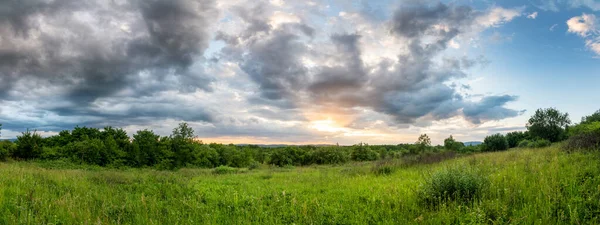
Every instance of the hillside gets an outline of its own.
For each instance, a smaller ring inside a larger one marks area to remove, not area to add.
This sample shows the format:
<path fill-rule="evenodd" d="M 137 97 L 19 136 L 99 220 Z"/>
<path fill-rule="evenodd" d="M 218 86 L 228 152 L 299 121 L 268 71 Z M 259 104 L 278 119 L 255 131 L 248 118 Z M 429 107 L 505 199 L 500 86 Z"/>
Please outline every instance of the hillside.
<path fill-rule="evenodd" d="M 540 149 L 515 149 L 503 152 L 474 154 L 432 164 L 405 164 L 398 160 L 394 161 L 361 163 L 356 162 L 339 166 L 323 166 L 245 169 L 222 168 L 212 169 L 181 169 L 175 172 L 146 169 L 119 170 L 54 162 L 18 162 L 0 163 L 0 205 L 0 224 L 90 224 L 291 224 L 399 224 L 420 223 L 431 224 L 454 223 L 581 224 L 598 223 L 600 172 L 599 153 L 564 153 L 556 147 Z M 447 198 L 450 200 L 425 201 L 435 194 L 427 183 L 447 184 L 444 179 L 452 177 L 465 182 L 453 187 L 466 188 L 479 187 L 477 194 L 469 198 Z"/>

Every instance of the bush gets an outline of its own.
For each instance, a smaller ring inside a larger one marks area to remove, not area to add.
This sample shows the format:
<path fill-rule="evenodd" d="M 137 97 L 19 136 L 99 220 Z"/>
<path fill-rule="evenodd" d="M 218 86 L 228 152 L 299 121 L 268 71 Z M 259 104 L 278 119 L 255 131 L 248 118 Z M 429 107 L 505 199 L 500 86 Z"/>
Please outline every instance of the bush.
<path fill-rule="evenodd" d="M 252 161 L 248 167 L 249 170 L 252 170 L 260 168 L 260 163 L 255 161 Z"/>
<path fill-rule="evenodd" d="M 377 175 L 389 175 L 396 171 L 397 167 L 394 161 L 390 160 L 386 160 L 384 161 L 380 161 L 377 163 L 375 165 L 372 169 L 372 172 Z"/>
<path fill-rule="evenodd" d="M 16 145 L 13 143 L 9 141 L 1 141 L 0 144 L 0 161 L 4 161 L 10 156 L 11 152 L 14 152 L 16 148 Z"/>
<path fill-rule="evenodd" d="M 31 159 L 38 158 L 42 152 L 42 148 L 43 140 L 41 136 L 35 132 L 31 132 L 28 130 L 22 133 L 22 135 L 17 137 L 17 142 L 16 140 L 17 147 L 12 155 L 17 158 L 24 159 Z"/>
<path fill-rule="evenodd" d="M 232 174 L 237 173 L 238 170 L 235 168 L 234 168 L 227 166 L 220 166 L 216 168 L 213 171 L 214 174 Z"/>
<path fill-rule="evenodd" d="M 569 151 L 580 150 L 600 150 L 600 122 L 589 122 L 591 123 L 580 124 L 572 128 L 569 132 L 570 136 L 563 146 L 564 149 Z"/>
<path fill-rule="evenodd" d="M 509 148 L 513 148 L 519 146 L 519 143 L 527 138 L 527 136 L 526 132 L 516 131 L 515 132 L 511 132 L 506 134 L 506 140 L 507 138 L 508 146 Z"/>
<path fill-rule="evenodd" d="M 540 148 L 547 147 L 551 145 L 551 142 L 547 140 L 543 139 L 539 139 L 539 140 L 534 141 L 530 143 L 529 147 L 532 148 Z"/>
<path fill-rule="evenodd" d="M 530 146 L 531 142 L 530 140 L 523 140 L 519 142 L 518 147 L 523 148 L 528 148 Z"/>
<path fill-rule="evenodd" d="M 348 161 L 350 157 L 347 152 L 342 149 L 338 147 L 322 147 L 318 149 L 313 153 L 314 162 L 317 164 L 340 164 L 344 163 Z"/>
<path fill-rule="evenodd" d="M 500 134 L 493 134 L 495 135 L 488 136 L 484 139 L 485 151 L 498 151 L 507 150 L 508 148 L 508 143 L 504 135 Z"/>
<path fill-rule="evenodd" d="M 427 178 L 424 184 L 420 188 L 417 194 L 419 201 L 427 205 L 435 206 L 438 204 L 450 201 L 457 201 L 461 203 L 470 202 L 481 196 L 482 191 L 486 186 L 488 182 L 486 178 L 481 176 L 474 172 L 461 169 L 451 168 L 453 169 L 447 169 L 434 173 L 431 177 Z"/>
<path fill-rule="evenodd" d="M 379 157 L 378 153 L 372 150 L 371 149 L 368 145 L 364 144 L 361 143 L 361 144 L 353 146 L 353 150 L 351 154 L 351 156 L 352 160 L 357 161 L 373 161 L 379 159 Z"/>

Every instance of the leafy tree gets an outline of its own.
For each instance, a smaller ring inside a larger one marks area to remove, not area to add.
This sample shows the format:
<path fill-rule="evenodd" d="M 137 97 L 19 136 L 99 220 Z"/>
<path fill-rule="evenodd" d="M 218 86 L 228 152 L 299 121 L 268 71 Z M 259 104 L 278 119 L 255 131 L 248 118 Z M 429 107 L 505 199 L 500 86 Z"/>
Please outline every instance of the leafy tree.
<path fill-rule="evenodd" d="M 461 149 L 465 147 L 464 144 L 464 143 L 456 141 L 453 137 L 452 134 L 450 137 L 444 140 L 444 148 L 447 150 L 455 151 L 459 151 Z"/>
<path fill-rule="evenodd" d="M 529 119 L 527 126 L 530 135 L 534 138 L 545 139 L 554 142 L 563 141 L 566 137 L 566 133 L 565 131 L 571 123 L 569 118 L 568 113 L 562 113 L 554 108 L 548 108 L 546 109 L 540 109 L 536 110 L 535 114 Z"/>
<path fill-rule="evenodd" d="M 15 144 L 8 140 L 3 140 L 5 141 L 0 141 L 0 161 L 4 161 L 9 157 L 12 152 L 16 152 L 15 151 L 17 147 L 16 144 Z"/>
<path fill-rule="evenodd" d="M 494 135 L 488 136 L 484 139 L 484 144 L 486 152 L 487 151 L 498 151 L 507 150 L 508 148 L 508 142 L 503 134 L 494 134 Z"/>
<path fill-rule="evenodd" d="M 527 139 L 527 134 L 526 132 L 518 131 L 514 131 L 516 132 L 511 132 L 507 133 L 506 138 L 508 142 L 509 148 L 514 148 L 518 146 L 520 142 L 526 139 Z"/>
<path fill-rule="evenodd" d="M 583 117 L 581 123 L 582 124 L 587 124 L 595 122 L 600 122 L 600 110 L 597 110 L 596 112 L 591 115 Z M 0 123 L 0 127 L 1 129 L 1 125 Z"/>
<path fill-rule="evenodd" d="M 378 153 L 374 151 L 366 144 L 361 143 L 353 146 L 353 150 L 351 154 L 351 156 L 352 160 L 359 161 L 373 161 L 378 159 L 379 157 Z"/>
<path fill-rule="evenodd" d="M 32 159 L 37 158 L 41 155 L 42 151 L 43 143 L 42 145 L 43 140 L 41 136 L 35 131 L 31 133 L 28 129 L 27 131 L 22 133 L 22 135 L 17 137 L 17 141 L 16 142 L 17 146 L 16 150 L 12 155 L 17 158 L 24 159 Z"/>
<path fill-rule="evenodd" d="M 178 127 L 173 129 L 171 137 L 171 141 L 173 154 L 174 158 L 173 159 L 174 167 L 176 168 L 185 166 L 193 161 L 193 154 L 192 154 L 194 147 L 194 130 L 186 123 L 180 123 Z"/>
<path fill-rule="evenodd" d="M 133 151 L 135 155 L 131 157 L 135 164 L 149 166 L 157 164 L 162 157 L 158 144 L 159 142 L 160 136 L 153 133 L 153 131 L 146 130 L 142 130 L 133 135 L 133 141 L 132 143 L 135 150 Z"/>
<path fill-rule="evenodd" d="M 426 151 L 427 149 L 431 147 L 431 140 L 428 136 L 427 134 L 422 134 L 420 136 L 415 144 L 416 149 L 412 151 L 410 151 L 414 153 L 413 151 L 422 152 Z"/>

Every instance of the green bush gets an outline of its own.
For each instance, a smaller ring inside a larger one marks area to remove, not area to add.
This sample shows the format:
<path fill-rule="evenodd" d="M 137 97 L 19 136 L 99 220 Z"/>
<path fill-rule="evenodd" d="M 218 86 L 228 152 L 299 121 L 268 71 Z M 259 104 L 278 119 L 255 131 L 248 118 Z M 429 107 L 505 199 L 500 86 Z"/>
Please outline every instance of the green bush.
<path fill-rule="evenodd" d="M 379 175 L 389 175 L 395 172 L 397 168 L 396 161 L 390 160 L 382 160 L 384 161 L 379 161 L 379 162 L 375 164 L 375 166 L 371 169 L 374 174 Z"/>
<path fill-rule="evenodd" d="M 518 147 L 520 142 L 526 139 L 527 137 L 527 132 L 515 131 L 516 132 L 511 132 L 506 134 L 506 138 L 508 143 L 509 148 L 511 148 Z"/>
<path fill-rule="evenodd" d="M 13 143 L 7 140 L 0 142 L 0 161 L 5 161 L 11 154 L 11 152 L 14 152 L 16 148 L 16 145 Z"/>
<path fill-rule="evenodd" d="M 495 135 L 488 136 L 484 139 L 485 151 L 498 151 L 507 150 L 508 148 L 508 143 L 504 135 L 500 134 L 493 134 Z"/>
<path fill-rule="evenodd" d="M 551 142 L 547 140 L 543 139 L 539 139 L 539 140 L 534 141 L 530 143 L 529 147 L 532 148 L 540 148 L 547 147 L 551 145 Z"/>
<path fill-rule="evenodd" d="M 600 122 L 593 121 L 595 122 L 583 123 L 575 126 L 569 130 L 569 138 L 563 146 L 564 149 L 569 151 L 580 150 L 600 150 Z"/>
<path fill-rule="evenodd" d="M 216 167 L 213 171 L 214 174 L 232 174 L 237 173 L 238 170 L 235 168 L 234 168 L 227 166 L 218 166 L 220 167 Z"/>
<path fill-rule="evenodd" d="M 523 140 L 519 142 L 518 147 L 522 148 L 526 148 L 530 147 L 531 141 L 529 140 Z"/>
<path fill-rule="evenodd" d="M 357 145 L 353 146 L 353 150 L 351 154 L 351 156 L 352 160 L 357 161 L 373 161 L 379 159 L 379 154 L 371 149 L 368 145 L 362 143 Z"/>
<path fill-rule="evenodd" d="M 260 163 L 255 161 L 252 161 L 248 167 L 249 170 L 252 170 L 260 168 Z"/>
<path fill-rule="evenodd" d="M 341 164 L 345 163 L 349 161 L 350 157 L 347 152 L 342 149 L 338 147 L 321 147 L 314 151 L 313 155 L 312 155 L 314 163 L 319 164 Z"/>
<path fill-rule="evenodd" d="M 472 171 L 468 171 L 464 169 L 451 168 L 436 172 L 431 177 L 427 178 L 424 184 L 419 189 L 417 196 L 420 202 L 431 206 L 435 206 L 441 203 L 452 201 L 456 201 L 462 203 L 470 202 L 481 196 L 483 189 L 487 186 L 488 182 L 487 179 Z"/>

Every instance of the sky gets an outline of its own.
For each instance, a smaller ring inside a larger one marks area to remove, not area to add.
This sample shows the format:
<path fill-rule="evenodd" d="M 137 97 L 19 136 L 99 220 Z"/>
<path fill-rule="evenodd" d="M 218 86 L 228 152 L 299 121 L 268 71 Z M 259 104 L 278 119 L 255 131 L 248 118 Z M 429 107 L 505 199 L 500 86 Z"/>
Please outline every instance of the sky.
<path fill-rule="evenodd" d="M 539 108 L 554 107 L 568 113 L 574 122 L 600 108 L 600 66 L 600 0 L 475 0 L 453 1 L 403 0 L 256 0 L 6 0 L 0 2 L 0 122 L 3 126 L 2 139 L 14 138 L 27 129 L 35 130 L 45 137 L 76 126 L 124 128 L 131 135 L 137 130 L 149 129 L 166 136 L 181 122 L 189 123 L 203 142 L 259 144 L 394 144 L 415 142 L 420 134 L 428 134 L 436 145 L 451 134 L 459 141 L 480 141 L 489 134 L 524 130 L 528 119 Z"/>

